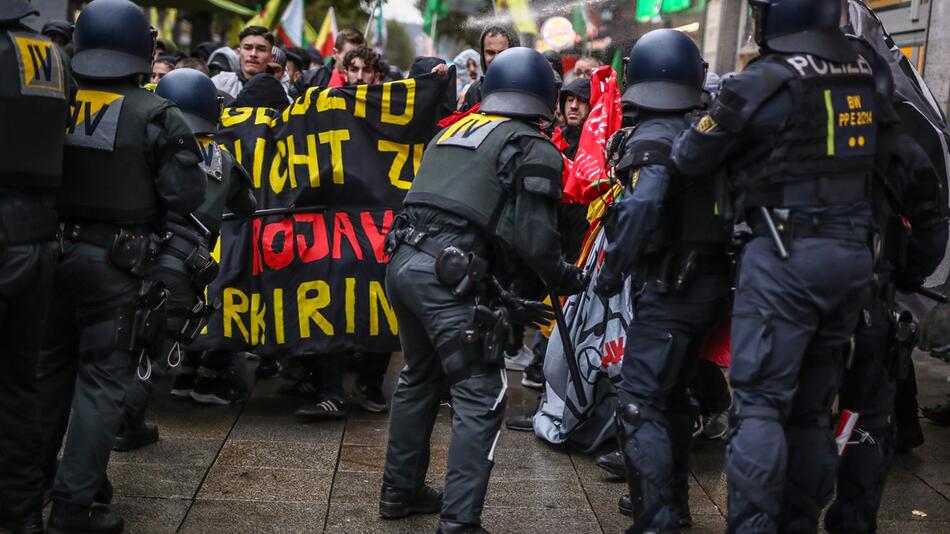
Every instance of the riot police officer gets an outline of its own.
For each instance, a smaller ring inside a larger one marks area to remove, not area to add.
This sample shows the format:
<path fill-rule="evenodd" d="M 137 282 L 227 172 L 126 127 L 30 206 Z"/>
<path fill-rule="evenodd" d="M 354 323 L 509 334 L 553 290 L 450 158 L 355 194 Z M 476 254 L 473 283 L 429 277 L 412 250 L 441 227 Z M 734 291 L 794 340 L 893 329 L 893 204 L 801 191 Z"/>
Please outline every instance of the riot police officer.
<path fill-rule="evenodd" d="M 201 152 L 179 109 L 172 103 L 139 87 L 140 76 L 149 73 L 155 35 L 138 6 L 126 0 L 94 0 L 83 9 L 76 23 L 72 71 L 80 84 L 66 133 L 62 185 L 56 203 L 59 212 L 63 252 L 56 269 L 53 300 L 39 366 L 43 439 L 42 459 L 50 477 L 68 420 L 65 448 L 52 485 L 53 504 L 49 522 L 50 532 L 120 532 L 123 520 L 104 507 L 91 507 L 97 492 L 104 482 L 109 455 L 119 425 L 126 388 L 133 378 L 133 360 L 139 356 L 149 335 L 157 334 L 157 314 L 165 298 L 159 285 L 142 281 L 160 245 L 161 222 L 167 210 L 186 216 L 203 201 L 206 178 L 199 165 Z"/>
<path fill-rule="evenodd" d="M 12 0 L 0 3 L 0 340 L 4 344 L 0 356 L 0 456 L 0 529 L 15 532 L 42 532 L 42 474 L 34 446 L 39 440 L 36 369 L 44 322 L 53 283 L 53 272 L 58 252 L 55 237 L 58 230 L 54 199 L 61 182 L 63 141 L 69 103 L 74 89 L 67 62 L 56 44 L 22 24 L 22 19 L 38 13 L 27 0 Z"/>
<path fill-rule="evenodd" d="M 217 92 L 209 77 L 194 69 L 177 69 L 164 76 L 156 89 L 156 94 L 178 105 L 202 150 L 201 167 L 207 178 L 205 201 L 194 213 L 184 216 L 170 211 L 165 222 L 166 237 L 161 251 L 149 272 L 149 279 L 160 280 L 168 292 L 166 307 L 166 332 L 146 368 L 162 369 L 168 361 L 179 363 L 194 373 L 200 362 L 201 352 L 187 351 L 187 346 L 202 329 L 209 309 L 204 299 L 204 289 L 217 276 L 218 266 L 210 254 L 219 235 L 225 208 L 241 217 L 248 217 L 255 211 L 256 201 L 251 191 L 250 177 L 234 157 L 215 143 L 213 136 L 217 130 L 221 107 Z M 146 404 L 153 386 L 153 379 L 134 380 L 127 393 L 121 430 L 115 442 L 115 450 L 132 450 L 158 440 L 158 427 L 145 423 Z"/>
<path fill-rule="evenodd" d="M 578 291 L 587 285 L 582 272 L 562 259 L 555 211 L 561 194 L 561 159 L 557 148 L 539 131 L 539 119 L 552 119 L 556 98 L 553 71 L 540 53 L 526 48 L 512 48 L 501 53 L 493 62 L 485 79 L 482 109 L 442 131 L 430 143 L 405 202 L 407 222 L 395 225 L 391 234 L 398 243 L 387 270 L 386 289 L 400 323 L 400 339 L 407 362 L 392 398 L 390 434 L 380 500 L 380 515 L 387 519 L 441 510 L 438 533 L 481 532 L 481 514 L 506 400 L 506 380 L 502 355 L 509 311 L 491 304 L 500 295 L 511 308 L 512 320 L 536 321 L 548 317 L 540 303 L 519 301 L 497 288 L 531 271 L 562 295 Z M 429 457 L 429 440 L 446 384 L 452 397 L 453 424 L 444 495 L 425 486 Z M 496 287 L 495 296 L 489 296 L 486 286 Z"/>
<path fill-rule="evenodd" d="M 729 497 L 728 532 L 816 531 L 819 514 L 832 495 L 837 464 L 831 410 L 858 317 L 865 304 L 872 266 L 869 243 L 872 224 L 868 190 L 878 144 L 874 77 L 869 58 L 863 57 L 838 29 L 841 5 L 835 0 L 750 0 L 762 56 L 726 82 L 711 111 L 676 140 L 672 157 L 681 174 L 701 176 L 727 163 L 739 202 L 736 211 L 744 214 L 755 235 L 746 245 L 741 259 L 732 320 L 731 384 L 734 390 L 731 436 L 727 451 Z"/>
<path fill-rule="evenodd" d="M 642 288 L 636 301 L 634 319 L 628 327 L 617 416 L 618 433 L 625 466 L 637 531 L 672 532 L 691 525 L 688 503 L 688 460 L 694 413 L 688 394 L 689 377 L 708 329 L 728 311 L 728 298 L 731 288 L 728 232 L 717 216 L 716 187 L 713 179 L 696 179 L 691 184 L 671 170 L 670 153 L 675 136 L 689 126 L 689 112 L 702 107 L 705 64 L 695 43 L 680 31 L 663 29 L 648 32 L 632 48 L 626 70 L 627 88 L 622 98 L 625 125 L 635 128 L 622 147 L 614 174 L 626 185 L 624 194 L 611 210 L 605 261 L 594 288 L 597 294 L 607 299 L 621 290 L 626 275 L 632 275 Z"/>
<path fill-rule="evenodd" d="M 896 291 L 915 292 L 940 263 L 948 238 L 947 190 L 926 153 L 899 122 L 898 115 L 887 98 L 894 94 L 891 77 L 879 73 L 878 94 L 879 147 L 871 193 L 875 225 L 875 259 L 870 302 L 862 313 L 855 336 L 854 353 L 845 372 L 839 398 L 839 408 L 857 413 L 858 419 L 839 467 L 836 496 L 825 517 L 825 529 L 831 533 L 876 532 L 876 519 L 889 466 L 896 448 L 894 406 L 898 380 L 906 376 L 913 364 L 910 359 L 917 340 L 917 323 L 910 311 L 902 309 L 895 300 Z M 886 72 L 887 64 L 866 45 L 867 56 L 879 59 L 872 66 L 880 73 Z"/>

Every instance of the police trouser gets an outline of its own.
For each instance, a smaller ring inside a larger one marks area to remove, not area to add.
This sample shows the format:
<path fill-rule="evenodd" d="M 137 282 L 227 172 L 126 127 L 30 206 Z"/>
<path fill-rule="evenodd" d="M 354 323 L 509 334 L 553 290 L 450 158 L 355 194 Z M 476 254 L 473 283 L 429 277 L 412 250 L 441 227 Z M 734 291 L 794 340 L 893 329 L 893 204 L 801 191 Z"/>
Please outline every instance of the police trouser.
<path fill-rule="evenodd" d="M 86 243 L 67 240 L 63 246 L 63 254 L 57 266 L 52 303 L 48 316 L 38 371 L 38 381 L 41 400 L 40 418 L 43 435 L 41 457 L 48 477 L 52 475 L 56 464 L 56 456 L 69 423 L 63 457 L 56 472 L 52 495 L 54 499 L 81 505 L 90 505 L 105 476 L 110 453 L 119 424 L 126 390 L 134 376 L 133 357 L 128 345 L 132 322 L 127 313 L 134 313 L 143 279 L 111 265 L 106 248 Z"/>
<path fill-rule="evenodd" d="M 168 299 L 166 305 L 166 333 L 161 343 L 156 345 L 158 351 L 149 355 L 151 360 L 151 376 L 144 380 L 138 374 L 127 390 L 123 419 L 123 423 L 129 427 L 134 428 L 144 423 L 146 408 L 155 384 L 168 369 L 169 361 L 181 363 L 186 352 L 185 347 L 179 345 L 176 337 L 185 324 L 189 313 L 196 303 L 197 291 L 191 275 L 177 257 L 159 256 L 149 273 L 148 278 L 162 282 L 168 293 Z"/>
<path fill-rule="evenodd" d="M 430 459 L 430 439 L 446 383 L 450 386 L 453 412 L 452 430 L 441 515 L 444 519 L 464 523 L 479 524 L 506 400 L 506 380 L 503 368 L 482 366 L 468 369 L 459 350 L 438 350 L 439 347 L 450 346 L 472 314 L 475 297 L 457 298 L 435 278 L 434 258 L 403 244 L 395 252 L 387 269 L 386 282 L 387 292 L 400 324 L 400 339 L 406 362 L 392 398 L 390 432 L 383 480 L 386 485 L 401 489 L 418 489 L 424 486 Z"/>
<path fill-rule="evenodd" d="M 55 264 L 59 248 L 54 240 L 40 242 L 8 245 L 5 251 L 0 251 L 0 368 L 0 479 L 0 516 L 24 517 L 42 508 L 43 481 L 40 460 L 35 451 L 40 439 L 39 415 L 36 377 L 37 361 L 52 287 Z"/>
<path fill-rule="evenodd" d="M 825 529 L 833 533 L 876 532 L 876 517 L 894 450 L 893 410 L 896 386 L 895 363 L 892 359 L 893 330 L 887 316 L 886 305 L 882 299 L 874 298 L 863 320 L 859 323 L 855 336 L 855 348 L 850 368 L 845 371 L 839 398 L 839 407 L 859 414 L 858 422 L 842 458 L 838 473 L 836 497 L 825 517 Z"/>
<path fill-rule="evenodd" d="M 640 414 L 639 421 L 619 417 L 620 443 L 628 473 L 627 477 L 637 525 L 660 532 L 679 531 L 679 520 L 688 516 L 688 460 L 694 412 L 687 393 L 691 373 L 708 330 L 727 313 L 731 281 L 725 271 L 721 275 L 699 275 L 679 293 L 658 293 L 650 284 L 636 300 L 633 320 L 627 330 L 627 339 L 622 368 L 622 382 L 619 394 L 620 414 L 632 404 Z"/>
<path fill-rule="evenodd" d="M 829 411 L 838 392 L 844 356 L 854 333 L 860 310 L 866 305 L 871 271 L 870 248 L 855 241 L 824 238 L 800 238 L 790 241 L 790 259 L 780 260 L 770 239 L 758 236 L 747 244 L 741 261 L 733 314 L 732 331 L 731 384 L 734 390 L 732 435 L 727 450 L 729 505 L 727 532 L 816 532 L 819 513 L 832 495 L 838 460 Z"/>

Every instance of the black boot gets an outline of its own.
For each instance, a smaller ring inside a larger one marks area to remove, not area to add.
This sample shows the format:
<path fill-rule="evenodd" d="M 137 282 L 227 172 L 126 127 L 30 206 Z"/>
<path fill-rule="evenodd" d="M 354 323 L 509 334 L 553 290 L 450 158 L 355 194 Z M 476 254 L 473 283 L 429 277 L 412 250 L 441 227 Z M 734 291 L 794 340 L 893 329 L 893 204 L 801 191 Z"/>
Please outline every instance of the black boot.
<path fill-rule="evenodd" d="M 488 534 L 490 533 L 479 525 L 460 523 L 444 520 L 440 520 L 435 534 Z"/>
<path fill-rule="evenodd" d="M 106 506 L 110 505 L 112 502 L 114 494 L 114 488 L 107 474 L 94 497 L 94 504 Z"/>
<path fill-rule="evenodd" d="M 395 519 L 402 518 L 415 514 L 427 514 L 438 513 L 441 509 L 443 492 L 427 486 L 417 490 L 406 490 L 394 488 L 384 484 L 380 490 L 379 513 L 383 519 Z"/>
<path fill-rule="evenodd" d="M 4 517 L 0 518 L 0 531 L 9 532 L 12 534 L 43 534 L 43 525 L 42 510 L 38 509 L 26 516 L 14 518 L 12 517 Z"/>
<path fill-rule="evenodd" d="M 123 531 L 124 523 L 122 518 L 103 507 L 94 507 L 72 504 L 59 501 L 54 501 L 49 521 L 48 534 L 119 534 Z"/>
<path fill-rule="evenodd" d="M 625 466 L 622 453 L 619 450 L 602 455 L 596 459 L 596 465 L 607 472 L 611 475 L 622 479 L 626 478 Z"/>
<path fill-rule="evenodd" d="M 159 431 L 157 425 L 141 421 L 137 423 L 126 422 L 114 440 L 113 450 L 123 452 L 135 450 L 148 445 L 155 443 L 159 440 Z"/>

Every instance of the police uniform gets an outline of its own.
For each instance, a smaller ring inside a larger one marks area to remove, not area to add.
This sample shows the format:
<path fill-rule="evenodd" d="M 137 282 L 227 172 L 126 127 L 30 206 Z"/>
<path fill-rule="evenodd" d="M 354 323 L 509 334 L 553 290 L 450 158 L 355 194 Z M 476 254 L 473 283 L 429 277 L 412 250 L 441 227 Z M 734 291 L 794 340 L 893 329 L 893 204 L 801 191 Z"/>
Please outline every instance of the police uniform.
<path fill-rule="evenodd" d="M 561 158 L 555 146 L 499 99 L 507 99 L 506 88 L 494 88 L 506 70 L 521 69 L 536 79 L 520 78 L 526 84 L 539 84 L 551 97 L 522 110 L 530 116 L 550 115 L 554 104 L 553 73 L 541 54 L 524 48 L 511 48 L 492 63 L 498 78 L 487 77 L 484 110 L 494 114 L 472 114 L 437 134 L 429 146 L 405 202 L 408 226 L 393 231 L 399 241 L 386 272 L 386 290 L 400 323 L 400 339 L 406 362 L 392 399 L 390 429 L 380 506 L 383 517 L 408 516 L 409 508 L 396 505 L 412 500 L 411 493 L 423 491 L 429 462 L 429 442 L 442 395 L 448 385 L 452 400 L 453 422 L 439 532 L 480 532 L 481 514 L 504 410 L 507 386 L 501 344 L 492 329 L 498 322 L 481 329 L 476 307 L 487 300 L 479 287 L 462 288 L 471 280 L 482 286 L 489 274 L 508 281 L 521 271 L 531 270 L 554 288 L 577 285 L 578 271 L 562 260 L 556 224 L 557 201 L 560 197 Z M 468 267 L 455 270 L 451 257 L 470 254 Z M 454 277 L 452 270 L 466 275 Z"/>
<path fill-rule="evenodd" d="M 205 184 L 197 145 L 177 106 L 135 85 L 135 76 L 147 73 L 154 39 L 140 8 L 124 0 L 95 0 L 82 11 L 75 27 L 77 50 L 71 66 L 80 83 L 66 133 L 62 187 L 55 201 L 61 221 L 63 254 L 56 268 L 53 302 L 40 358 L 41 421 L 44 433 L 42 456 L 50 478 L 68 421 L 64 452 L 53 481 L 50 532 L 114 532 L 122 529 L 122 520 L 111 513 L 90 508 L 104 478 L 111 448 L 119 425 L 126 389 L 133 377 L 133 358 L 141 352 L 143 338 L 156 327 L 155 314 L 163 299 L 156 285 L 142 282 L 161 241 L 156 232 L 166 211 L 188 214 L 202 203 Z"/>
<path fill-rule="evenodd" d="M 866 303 L 872 265 L 869 241 L 872 224 L 868 190 L 877 148 L 875 84 L 868 58 L 862 57 L 838 30 L 839 4 L 808 0 L 793 5 L 773 0 L 752 5 L 761 29 L 756 33 L 765 55 L 726 83 L 711 111 L 677 139 L 672 155 L 681 173 L 700 176 L 728 163 L 741 207 L 754 232 L 741 258 L 732 321 L 731 385 L 735 391 L 726 470 L 729 483 L 728 532 L 816 531 L 819 514 L 833 493 L 837 456 L 830 413 L 859 314 Z M 789 257 L 779 257 L 784 248 Z"/>
<path fill-rule="evenodd" d="M 825 517 L 825 529 L 833 533 L 877 531 L 877 516 L 886 477 L 895 448 L 894 402 L 898 380 L 907 376 L 913 365 L 910 359 L 917 340 L 917 324 L 912 314 L 895 304 L 895 290 L 914 291 L 940 263 L 948 239 L 946 189 L 927 156 L 912 137 L 903 133 L 898 125 L 889 125 L 880 129 L 876 176 L 871 186 L 875 223 L 875 267 L 871 286 L 872 300 L 862 314 L 855 336 L 854 353 L 845 372 L 839 399 L 839 408 L 857 413 L 858 420 L 839 467 L 836 496 Z"/>
<path fill-rule="evenodd" d="M 0 7 L 0 188 L 0 339 L 4 343 L 0 358 L 4 370 L 0 376 L 0 527 L 16 533 L 42 530 L 42 476 L 35 448 L 39 439 L 36 368 L 44 321 L 48 306 L 58 248 L 55 239 L 58 228 L 53 200 L 56 189 L 60 186 L 64 130 L 69 102 L 73 89 L 67 64 L 56 44 L 21 24 L 21 19 L 37 12 L 27 1 L 18 0 L 3 3 Z"/>
<path fill-rule="evenodd" d="M 608 216 L 608 246 L 595 291 L 606 298 L 621 290 L 625 276 L 630 274 L 643 287 L 635 301 L 634 318 L 629 326 L 623 362 L 617 423 L 620 448 L 624 457 L 636 529 L 670 533 L 691 525 L 688 503 L 688 460 L 694 413 L 688 394 L 689 378 L 707 331 L 726 313 L 731 286 L 728 235 L 717 215 L 715 180 L 697 178 L 693 184 L 671 172 L 670 152 L 675 136 L 689 126 L 686 112 L 701 105 L 704 66 L 699 51 L 689 38 L 673 30 L 657 30 L 642 36 L 631 52 L 627 70 L 628 88 L 624 96 L 625 122 L 634 128 L 622 149 L 614 173 L 625 182 L 625 191 Z M 674 94 L 682 88 L 681 99 Z"/>
<path fill-rule="evenodd" d="M 167 292 L 165 334 L 150 355 L 149 369 L 161 370 L 170 362 L 190 368 L 198 368 L 202 353 L 187 350 L 189 343 L 197 336 L 205 322 L 209 310 L 204 300 L 204 289 L 217 277 L 218 265 L 210 256 L 219 235 L 225 208 L 239 216 L 246 217 L 253 213 L 256 203 L 250 189 L 252 182 L 243 167 L 239 164 L 208 135 L 199 135 L 197 139 L 202 150 L 201 167 L 207 177 L 207 186 L 204 203 L 193 213 L 194 219 L 170 212 L 165 227 L 167 237 L 158 256 L 150 269 L 148 277 L 161 282 Z M 157 438 L 158 431 L 145 426 L 145 413 L 148 400 L 154 385 L 154 378 L 134 380 L 127 392 L 121 433 L 115 444 L 118 450 L 137 448 L 141 444 L 141 436 L 153 434 L 150 441 Z"/>

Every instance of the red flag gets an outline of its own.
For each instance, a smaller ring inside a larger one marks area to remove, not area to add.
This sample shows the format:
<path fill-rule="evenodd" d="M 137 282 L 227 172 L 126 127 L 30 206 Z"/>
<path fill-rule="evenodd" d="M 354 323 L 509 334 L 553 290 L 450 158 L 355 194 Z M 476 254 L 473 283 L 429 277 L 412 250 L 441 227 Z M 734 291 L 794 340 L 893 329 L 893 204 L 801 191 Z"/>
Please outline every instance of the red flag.
<path fill-rule="evenodd" d="M 477 113 L 480 108 L 480 102 L 477 103 L 468 110 L 464 112 L 459 111 L 455 111 L 450 115 L 438 122 L 438 126 L 443 129 L 457 122 L 470 114 Z"/>
<path fill-rule="evenodd" d="M 731 325 L 731 319 L 727 317 L 716 324 L 706 335 L 702 346 L 700 350 L 700 358 L 716 364 L 721 367 L 729 367 L 731 358 L 731 337 L 730 333 Z"/>
<path fill-rule="evenodd" d="M 569 197 L 582 204 L 588 204 L 603 194 L 609 189 L 605 151 L 605 146 L 608 138 L 621 127 L 622 119 L 621 97 L 616 74 L 609 65 L 598 68 L 593 72 L 591 82 L 591 100 L 592 110 L 585 123 L 580 138 L 579 147 L 572 166 L 570 175 L 565 182 L 564 189 L 565 197 Z"/>

